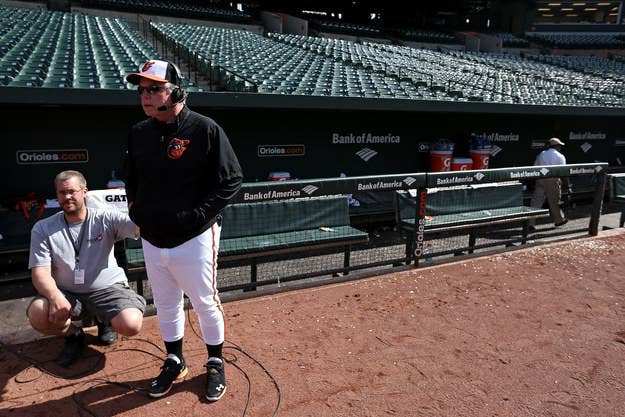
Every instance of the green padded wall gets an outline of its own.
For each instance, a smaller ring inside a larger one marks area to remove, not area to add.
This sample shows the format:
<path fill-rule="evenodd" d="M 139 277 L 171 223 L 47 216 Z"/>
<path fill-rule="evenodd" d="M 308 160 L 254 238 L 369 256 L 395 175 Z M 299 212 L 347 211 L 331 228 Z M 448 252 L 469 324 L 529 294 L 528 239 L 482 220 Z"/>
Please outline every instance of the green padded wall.
<path fill-rule="evenodd" d="M 227 206 L 223 214 L 222 239 L 275 233 L 335 226 L 349 225 L 349 221 L 347 201 L 346 197 L 319 197 L 305 200 L 307 204 L 299 204 L 298 200 L 291 200 L 255 203 L 246 203 Z M 267 222 L 268 217 L 271 221 Z"/>

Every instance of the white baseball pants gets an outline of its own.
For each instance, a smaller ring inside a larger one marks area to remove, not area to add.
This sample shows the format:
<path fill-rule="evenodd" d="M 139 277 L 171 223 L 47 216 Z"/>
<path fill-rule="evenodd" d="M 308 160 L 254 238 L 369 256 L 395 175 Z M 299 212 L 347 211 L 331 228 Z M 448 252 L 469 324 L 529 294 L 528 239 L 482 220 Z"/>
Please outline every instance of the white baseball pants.
<path fill-rule="evenodd" d="M 216 285 L 217 258 L 221 228 L 216 222 L 212 227 L 200 235 L 174 248 L 157 248 L 142 238 L 142 244 L 148 279 L 151 287 L 159 324 L 164 342 L 180 340 L 184 336 L 185 320 L 183 294 L 189 298 L 198 317 L 204 342 L 209 345 L 218 345 L 224 342 L 224 316 Z"/>

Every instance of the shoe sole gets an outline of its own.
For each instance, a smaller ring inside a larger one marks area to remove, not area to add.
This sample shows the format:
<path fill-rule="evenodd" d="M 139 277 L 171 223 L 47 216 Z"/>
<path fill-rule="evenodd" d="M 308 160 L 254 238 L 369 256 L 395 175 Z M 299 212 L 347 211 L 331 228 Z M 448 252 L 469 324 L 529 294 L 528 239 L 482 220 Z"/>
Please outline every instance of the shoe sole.
<path fill-rule="evenodd" d="M 158 393 L 154 393 L 148 392 L 149 396 L 153 398 L 158 398 L 163 396 L 167 394 L 171 389 L 173 385 L 173 384 L 181 382 L 185 379 L 188 373 L 188 369 L 189 368 L 185 367 L 176 378 L 165 391 Z"/>
<path fill-rule="evenodd" d="M 206 398 L 208 401 L 213 402 L 217 401 L 222 398 L 225 393 L 227 390 L 227 386 L 226 387 L 223 391 L 221 391 L 220 395 L 216 397 L 209 397 L 207 394 Z"/>

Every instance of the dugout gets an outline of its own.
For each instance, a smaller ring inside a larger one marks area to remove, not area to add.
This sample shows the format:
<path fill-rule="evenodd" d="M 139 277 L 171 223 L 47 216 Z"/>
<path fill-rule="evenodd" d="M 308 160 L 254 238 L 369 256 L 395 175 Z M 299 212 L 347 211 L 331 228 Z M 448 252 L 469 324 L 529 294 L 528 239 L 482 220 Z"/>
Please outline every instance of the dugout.
<path fill-rule="evenodd" d="M 429 147 L 442 138 L 455 143 L 455 156 L 467 156 L 471 134 L 489 138 L 494 147 L 489 167 L 496 168 L 531 165 L 546 140 L 553 136 L 560 137 L 567 145 L 564 150 L 568 163 L 608 162 L 611 171 L 623 171 L 625 160 L 625 109 L 617 108 L 549 106 L 340 97 L 292 96 L 234 93 L 190 93 L 188 101 L 190 107 L 213 118 L 224 127 L 242 163 L 246 182 L 265 181 L 270 172 L 286 171 L 298 179 L 330 177 L 391 174 L 407 172 L 425 172 L 429 170 Z M 135 91 L 26 88 L 1 87 L 0 106 L 8 122 L 4 129 L 4 151 L 0 155 L 0 169 L 6 185 L 0 195 L 2 200 L 32 192 L 53 196 L 52 183 L 55 174 L 64 169 L 77 169 L 85 174 L 92 189 L 105 188 L 112 170 L 122 171 L 126 133 L 132 124 L 144 118 Z"/>

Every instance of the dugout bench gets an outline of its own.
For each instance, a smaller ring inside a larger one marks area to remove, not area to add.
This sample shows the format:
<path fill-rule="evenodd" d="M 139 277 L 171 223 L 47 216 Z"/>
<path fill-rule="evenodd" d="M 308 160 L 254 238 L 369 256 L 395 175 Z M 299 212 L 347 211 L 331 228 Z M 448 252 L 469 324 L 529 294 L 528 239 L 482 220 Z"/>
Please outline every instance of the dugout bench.
<path fill-rule="evenodd" d="M 461 248 L 456 248 L 451 252 L 458 253 L 465 250 L 472 254 L 476 246 L 476 241 L 479 231 L 512 223 L 521 224 L 521 243 L 526 243 L 529 231 L 529 220 L 549 216 L 549 209 L 534 208 L 523 205 L 523 186 L 519 181 L 455 186 L 439 188 L 427 188 L 423 234 L 432 235 L 445 233 L 451 235 L 468 235 L 468 246 Z M 415 227 L 420 200 L 415 192 L 397 191 L 395 209 L 397 227 L 405 234 L 406 244 L 406 255 L 409 260 L 413 256 L 414 246 Z M 417 264 L 419 259 L 426 256 L 419 254 L 414 256 Z"/>
<path fill-rule="evenodd" d="M 221 266 L 231 265 L 250 265 L 250 284 L 240 285 L 224 289 L 254 289 L 258 276 L 258 263 L 264 260 L 290 254 L 340 247 L 343 253 L 343 267 L 341 273 L 349 273 L 351 245 L 367 243 L 369 239 L 368 234 L 350 226 L 350 222 L 347 197 L 342 196 L 333 196 L 234 204 L 227 206 L 222 213 L 223 218 L 218 259 Z M 127 239 L 125 243 L 125 266 L 129 277 L 145 273 L 145 265 L 140 240 Z"/>
<path fill-rule="evenodd" d="M 37 220 L 49 217 L 60 210 L 58 207 L 49 208 L 39 211 L 39 206 L 29 211 L 1 210 L 0 215 L 0 283 L 5 284 L 30 281 L 30 272 L 27 267 L 29 255 L 30 235 L 31 230 Z"/>

